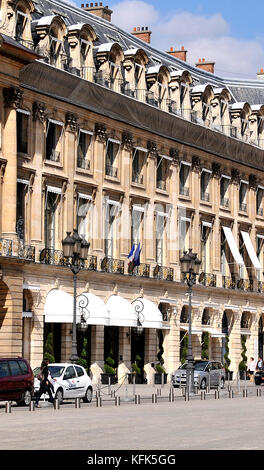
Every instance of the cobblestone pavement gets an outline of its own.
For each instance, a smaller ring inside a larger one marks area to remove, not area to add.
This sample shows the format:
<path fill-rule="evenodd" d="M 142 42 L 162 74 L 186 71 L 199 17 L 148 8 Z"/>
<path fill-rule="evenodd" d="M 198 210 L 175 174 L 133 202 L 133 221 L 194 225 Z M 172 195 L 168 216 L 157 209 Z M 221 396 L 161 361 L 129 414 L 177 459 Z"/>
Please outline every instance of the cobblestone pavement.
<path fill-rule="evenodd" d="M 141 395 L 141 404 L 135 404 L 132 386 L 119 390 L 120 406 L 115 405 L 114 398 L 106 394 L 107 387 L 101 391 L 102 407 L 96 405 L 96 399 L 90 404 L 81 403 L 81 409 L 75 408 L 75 401 L 69 401 L 61 406 L 59 410 L 55 410 L 51 404 L 44 402 L 41 409 L 29 412 L 29 408 L 12 406 L 11 413 L 6 413 L 4 402 L 0 403 L 0 449 L 17 450 L 117 450 L 137 450 L 224 449 L 264 449 L 263 429 L 264 409 L 264 389 L 247 383 L 247 397 L 242 387 L 233 387 L 233 399 L 227 389 L 220 391 L 220 399 L 216 399 L 214 389 L 207 394 L 205 400 L 201 400 L 200 393 L 186 402 L 181 390 L 175 390 L 175 402 L 169 402 L 168 397 L 170 387 L 136 386 L 136 393 Z M 152 403 L 151 396 L 158 391 L 158 403 Z M 257 389 L 262 389 L 262 394 L 257 396 Z M 117 387 L 111 387 L 112 394 Z"/>

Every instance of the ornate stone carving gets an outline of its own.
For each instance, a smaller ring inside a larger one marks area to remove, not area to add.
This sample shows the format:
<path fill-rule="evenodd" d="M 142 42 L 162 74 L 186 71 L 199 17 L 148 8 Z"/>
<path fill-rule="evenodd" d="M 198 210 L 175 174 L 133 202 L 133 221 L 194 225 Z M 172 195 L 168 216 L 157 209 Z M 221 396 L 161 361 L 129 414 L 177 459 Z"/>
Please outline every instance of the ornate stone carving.
<path fill-rule="evenodd" d="M 156 143 L 152 141 L 148 141 L 147 144 L 147 148 L 149 152 L 150 155 L 154 157 L 158 156 L 157 155 L 157 145 Z"/>
<path fill-rule="evenodd" d="M 122 143 L 123 147 L 127 149 L 127 150 L 131 150 L 133 147 L 133 139 L 132 134 L 126 131 L 125 130 L 122 134 Z"/>
<path fill-rule="evenodd" d="M 33 120 L 35 121 L 39 120 L 42 123 L 44 123 L 45 119 L 45 104 L 40 102 L 36 102 L 36 100 L 33 104 L 33 109 L 32 107 L 33 115 Z"/>
<path fill-rule="evenodd" d="M 238 170 L 234 168 L 231 171 L 231 183 L 237 184 L 237 186 L 240 182 L 240 175 L 239 170 Z"/>
<path fill-rule="evenodd" d="M 107 137 L 106 126 L 100 123 L 96 123 L 95 126 L 95 134 L 97 139 L 102 142 L 106 142 L 105 141 Z"/>
<path fill-rule="evenodd" d="M 66 130 L 70 130 L 73 132 L 75 132 L 77 130 L 77 126 L 78 116 L 73 113 L 68 112 L 66 113 L 65 122 Z"/>
<path fill-rule="evenodd" d="M 16 109 L 20 107 L 21 107 L 22 100 L 23 96 L 23 92 L 19 88 L 13 87 L 9 87 L 11 88 L 4 88 L 3 90 L 4 102 L 4 106 L 7 107 Z"/>
<path fill-rule="evenodd" d="M 212 176 L 216 178 L 220 178 L 221 176 L 221 168 L 220 164 L 214 162 L 213 164 L 212 162 Z"/>
<path fill-rule="evenodd" d="M 179 165 L 179 153 L 177 149 L 173 148 L 171 148 L 170 151 L 170 156 L 173 160 L 172 163 L 177 166 Z"/>
<path fill-rule="evenodd" d="M 200 159 L 198 156 L 193 156 L 192 159 L 192 169 L 195 171 L 200 172 L 201 168 L 201 164 Z"/>

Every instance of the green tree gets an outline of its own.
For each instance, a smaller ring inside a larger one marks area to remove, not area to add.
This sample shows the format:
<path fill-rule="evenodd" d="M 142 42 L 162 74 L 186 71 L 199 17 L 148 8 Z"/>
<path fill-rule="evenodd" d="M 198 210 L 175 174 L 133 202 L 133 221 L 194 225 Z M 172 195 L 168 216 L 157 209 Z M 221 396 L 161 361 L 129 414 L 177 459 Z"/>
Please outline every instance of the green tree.
<path fill-rule="evenodd" d="M 138 355 L 136 355 L 135 360 L 136 361 L 132 364 L 131 368 L 132 366 L 132 370 L 135 374 L 139 374 L 141 373 L 141 369 L 140 369 L 139 365 L 141 361 L 141 357 Z"/>
<path fill-rule="evenodd" d="M 87 350 L 88 342 L 86 338 L 84 336 L 83 341 L 83 345 L 81 353 L 79 358 L 77 362 L 77 364 L 81 365 L 83 367 L 88 371 L 88 367 L 87 354 L 88 354 Z"/>
<path fill-rule="evenodd" d="M 115 374 L 115 368 L 114 370 L 115 365 L 115 361 L 114 361 L 112 349 L 111 348 L 109 355 L 106 359 L 105 361 L 104 368 L 105 373 L 111 374 Z"/>
<path fill-rule="evenodd" d="M 224 367 L 227 372 L 229 371 L 229 368 L 231 361 L 229 357 L 229 337 L 230 336 L 226 335 L 225 340 L 225 346 L 224 363 Z"/>
<path fill-rule="evenodd" d="M 186 361 L 188 353 L 188 336 L 185 336 L 182 341 L 183 343 L 181 351 L 181 362 L 183 365 Z"/>
<path fill-rule="evenodd" d="M 246 354 L 247 350 L 246 345 L 246 335 L 241 335 L 241 340 L 242 350 L 241 355 L 242 359 L 240 363 L 239 364 L 239 371 L 244 372 L 247 370 L 247 358 Z"/>
<path fill-rule="evenodd" d="M 202 348 L 201 355 L 202 359 L 209 359 L 209 334 L 208 332 L 204 332 L 202 336 Z"/>
<path fill-rule="evenodd" d="M 45 344 L 44 351 L 44 358 L 48 360 L 50 364 L 55 362 L 54 351 L 54 345 L 53 334 L 54 333 L 50 332 L 47 337 Z"/>

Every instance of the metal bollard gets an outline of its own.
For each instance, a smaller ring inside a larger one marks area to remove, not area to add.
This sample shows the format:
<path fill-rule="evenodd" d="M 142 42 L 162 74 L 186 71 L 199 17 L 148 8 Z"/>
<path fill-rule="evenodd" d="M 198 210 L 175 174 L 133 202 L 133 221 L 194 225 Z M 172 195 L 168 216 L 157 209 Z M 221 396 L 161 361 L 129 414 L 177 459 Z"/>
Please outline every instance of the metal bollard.
<path fill-rule="evenodd" d="M 219 399 L 220 397 L 219 390 L 216 390 L 215 393 L 215 399 Z"/>
<path fill-rule="evenodd" d="M 233 398 L 234 396 L 233 390 L 229 390 L 229 398 Z"/>
<path fill-rule="evenodd" d="M 7 403 L 6 401 L 5 408 L 5 412 L 7 413 L 11 413 L 11 403 L 9 400 Z"/>
<path fill-rule="evenodd" d="M 157 389 L 157 396 L 161 396 L 161 389 Z"/>
<path fill-rule="evenodd" d="M 99 396 L 97 396 L 96 399 L 96 407 L 101 407 L 102 405 L 102 398 Z"/>
<path fill-rule="evenodd" d="M 173 389 L 171 389 L 169 395 L 169 402 L 174 402 L 175 401 L 174 398 L 174 393 Z"/>
<path fill-rule="evenodd" d="M 157 403 L 157 394 L 152 394 L 152 403 Z"/>
<path fill-rule="evenodd" d="M 201 400 L 205 400 L 206 398 L 206 392 L 205 391 L 201 391 Z"/>
<path fill-rule="evenodd" d="M 186 391 L 185 396 L 185 401 L 189 401 L 189 393 L 190 392 Z"/>
<path fill-rule="evenodd" d="M 75 408 L 81 408 L 81 403 L 80 398 L 76 398 L 75 401 Z"/>
<path fill-rule="evenodd" d="M 182 395 L 184 396 L 186 393 L 186 387 L 182 387 L 181 391 L 182 389 Z"/>
<path fill-rule="evenodd" d="M 60 408 L 60 404 L 58 399 L 55 399 L 54 402 L 54 410 L 59 410 Z"/>
<path fill-rule="evenodd" d="M 135 395 L 135 404 L 139 405 L 140 403 L 140 395 Z"/>
<path fill-rule="evenodd" d="M 247 397 L 248 396 L 247 391 L 247 389 L 244 389 L 243 392 L 243 397 Z"/>
<path fill-rule="evenodd" d="M 29 411 L 35 411 L 35 405 L 34 401 L 31 400 L 29 406 Z"/>
<path fill-rule="evenodd" d="M 115 398 L 115 406 L 120 406 L 120 397 L 118 396 L 116 397 Z"/>

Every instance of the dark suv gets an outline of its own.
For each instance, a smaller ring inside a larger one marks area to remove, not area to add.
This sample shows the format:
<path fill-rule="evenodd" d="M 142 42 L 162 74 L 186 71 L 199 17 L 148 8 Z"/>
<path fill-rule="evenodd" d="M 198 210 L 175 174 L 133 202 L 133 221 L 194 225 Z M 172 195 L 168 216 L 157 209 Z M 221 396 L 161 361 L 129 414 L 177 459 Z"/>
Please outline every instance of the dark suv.
<path fill-rule="evenodd" d="M 16 401 L 20 405 L 28 405 L 30 404 L 34 388 L 34 378 L 32 370 L 27 360 L 18 357 L 16 358 L 0 358 L 0 401 L 5 400 L 12 401 Z"/>

